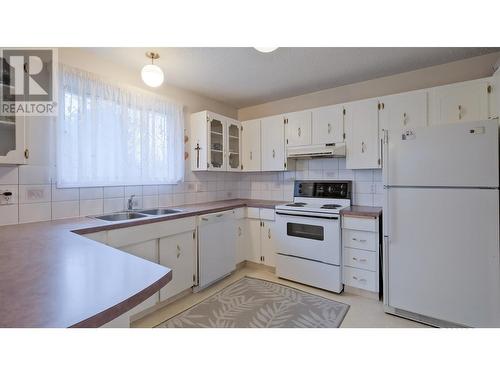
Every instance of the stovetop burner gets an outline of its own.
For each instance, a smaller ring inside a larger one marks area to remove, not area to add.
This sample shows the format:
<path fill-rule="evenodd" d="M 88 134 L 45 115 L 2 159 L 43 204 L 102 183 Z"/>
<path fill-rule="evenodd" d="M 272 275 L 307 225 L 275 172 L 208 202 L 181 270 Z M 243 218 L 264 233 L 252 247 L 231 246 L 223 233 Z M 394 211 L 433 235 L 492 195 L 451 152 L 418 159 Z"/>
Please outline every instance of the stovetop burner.
<path fill-rule="evenodd" d="M 341 207 L 341 205 L 335 204 L 326 204 L 320 207 L 322 209 L 336 209 Z"/>
<path fill-rule="evenodd" d="M 286 206 L 295 207 L 302 207 L 306 206 L 306 203 L 300 202 L 294 202 L 296 203 L 291 203 L 286 205 Z"/>

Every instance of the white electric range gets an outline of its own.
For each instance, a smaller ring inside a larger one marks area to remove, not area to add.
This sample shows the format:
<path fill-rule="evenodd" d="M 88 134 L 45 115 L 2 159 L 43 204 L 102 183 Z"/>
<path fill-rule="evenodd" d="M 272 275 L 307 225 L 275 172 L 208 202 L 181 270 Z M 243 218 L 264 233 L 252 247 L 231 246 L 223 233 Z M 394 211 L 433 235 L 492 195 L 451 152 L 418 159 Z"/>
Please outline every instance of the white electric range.
<path fill-rule="evenodd" d="M 276 207 L 277 241 L 276 272 L 279 277 L 339 293 L 343 290 L 341 270 L 341 237 L 340 210 L 350 206 L 351 198 L 352 182 L 335 180 L 319 181 L 302 180 L 295 181 L 293 202 Z"/>

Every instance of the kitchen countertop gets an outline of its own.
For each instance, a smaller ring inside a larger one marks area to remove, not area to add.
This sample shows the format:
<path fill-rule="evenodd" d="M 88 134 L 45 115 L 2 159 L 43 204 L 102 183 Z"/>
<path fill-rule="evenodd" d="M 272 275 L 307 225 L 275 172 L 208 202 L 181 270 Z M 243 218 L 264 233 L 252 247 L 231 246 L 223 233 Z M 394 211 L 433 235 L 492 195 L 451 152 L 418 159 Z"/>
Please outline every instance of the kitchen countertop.
<path fill-rule="evenodd" d="M 0 227 L 0 327 L 97 327 L 119 316 L 145 300 L 167 284 L 172 278 L 171 269 L 134 256 L 84 237 L 78 234 L 89 233 L 203 214 L 242 207 L 272 208 L 284 202 L 236 199 L 232 200 L 186 205 L 172 208 L 181 208 L 183 212 L 165 217 L 156 217 L 117 223 L 110 223 L 90 218 L 79 218 L 13 225 Z"/>
<path fill-rule="evenodd" d="M 352 205 L 352 206 L 345 208 L 340 211 L 341 215 L 345 216 L 364 217 L 378 218 L 382 213 L 382 207 L 364 206 L 356 205 Z"/>

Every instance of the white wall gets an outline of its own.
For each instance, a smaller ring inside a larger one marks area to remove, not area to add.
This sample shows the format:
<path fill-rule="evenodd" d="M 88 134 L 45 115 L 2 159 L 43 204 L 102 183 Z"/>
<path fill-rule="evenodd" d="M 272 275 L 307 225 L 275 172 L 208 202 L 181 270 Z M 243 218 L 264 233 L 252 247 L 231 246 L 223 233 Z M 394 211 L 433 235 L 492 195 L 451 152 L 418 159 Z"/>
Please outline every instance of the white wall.
<path fill-rule="evenodd" d="M 238 120 L 243 121 L 268 116 L 329 105 L 393 94 L 470 80 L 488 77 L 494 73 L 494 65 L 500 57 L 500 52 L 480 56 L 394 75 L 320 91 L 243 108 L 238 110 Z"/>

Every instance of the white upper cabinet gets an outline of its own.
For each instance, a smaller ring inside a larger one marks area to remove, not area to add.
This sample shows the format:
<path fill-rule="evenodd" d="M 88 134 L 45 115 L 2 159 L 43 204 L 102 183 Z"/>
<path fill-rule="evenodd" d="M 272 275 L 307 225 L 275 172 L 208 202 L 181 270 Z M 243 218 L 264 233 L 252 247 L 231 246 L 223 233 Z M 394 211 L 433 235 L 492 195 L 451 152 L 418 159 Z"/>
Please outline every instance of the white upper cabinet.
<path fill-rule="evenodd" d="M 241 169 L 241 127 L 238 121 L 207 111 L 202 111 L 191 115 L 191 169 L 194 171 L 206 170 L 223 171 L 235 171 Z"/>
<path fill-rule="evenodd" d="M 340 143 L 344 141 L 344 109 L 343 105 L 336 105 L 332 106 L 323 107 L 312 110 L 312 144 L 314 145 L 332 143 Z"/>
<path fill-rule="evenodd" d="M 303 111 L 301 112 L 297 112 L 286 114 L 283 119 L 285 124 L 286 134 L 286 142 L 287 146 L 298 146 L 309 145 L 311 144 L 312 120 L 311 111 Z M 281 117 L 280 115 L 275 117 Z"/>
<path fill-rule="evenodd" d="M 348 103 L 345 107 L 346 111 L 345 118 L 346 144 L 346 167 L 349 169 L 365 169 L 380 168 L 381 164 L 379 130 L 379 103 L 378 99 L 370 99 Z"/>
<path fill-rule="evenodd" d="M 286 169 L 285 142 L 285 133 L 283 117 L 279 115 L 277 116 L 272 116 L 261 119 L 261 130 L 262 134 L 261 139 L 261 143 L 262 171 L 278 171 Z"/>
<path fill-rule="evenodd" d="M 0 114 L 0 164 L 25 164 L 29 155 L 28 151 L 26 148 L 26 131 L 25 118 L 24 116 L 6 115 L 4 116 Z M 11 84 L 10 73 L 3 59 L 0 59 L 0 95 L 7 97 L 12 87 Z M 11 98 L 13 103 L 15 103 L 14 98 Z"/>
<path fill-rule="evenodd" d="M 243 121 L 241 125 L 242 129 L 242 166 L 241 170 L 246 171 L 261 171 L 261 120 L 251 120 L 249 121 Z"/>
<path fill-rule="evenodd" d="M 226 143 L 227 157 L 227 171 L 240 171 L 241 165 L 241 150 L 242 146 L 241 129 L 241 125 L 238 121 L 231 119 L 227 119 L 226 123 L 227 145 Z"/>
<path fill-rule="evenodd" d="M 26 164 L 29 156 L 28 150 L 26 148 L 26 135 L 25 116 L 0 116 L 0 164 Z"/>
<path fill-rule="evenodd" d="M 380 129 L 385 130 L 390 130 L 413 129 L 419 127 L 423 127 L 427 126 L 427 91 L 416 91 L 412 92 L 384 97 L 379 99 L 381 104 L 379 115 L 380 115 Z"/>
<path fill-rule="evenodd" d="M 489 85 L 488 81 L 481 79 L 429 89 L 429 115 L 430 125 L 435 125 L 462 122 L 466 122 L 484 120 L 488 119 L 489 113 L 488 105 Z"/>
<path fill-rule="evenodd" d="M 225 145 L 226 145 L 225 140 L 227 136 L 226 129 L 226 121 L 224 117 L 210 112 L 207 117 L 208 131 L 208 169 L 226 171 L 226 160 L 225 156 L 227 152 Z"/>
<path fill-rule="evenodd" d="M 489 119 L 496 119 L 500 118 L 500 74 L 493 76 L 490 82 L 489 97 Z"/>

